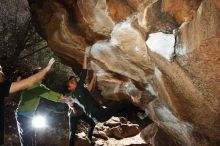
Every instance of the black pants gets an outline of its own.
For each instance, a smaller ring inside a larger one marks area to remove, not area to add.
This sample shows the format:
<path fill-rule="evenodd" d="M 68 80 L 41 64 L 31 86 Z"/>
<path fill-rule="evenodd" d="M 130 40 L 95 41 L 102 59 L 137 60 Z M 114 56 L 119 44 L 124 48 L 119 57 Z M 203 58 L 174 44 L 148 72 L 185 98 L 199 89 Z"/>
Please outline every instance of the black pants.
<path fill-rule="evenodd" d="M 32 126 L 32 117 L 28 117 L 20 115 L 16 116 L 18 130 L 20 142 L 21 144 L 21 146 L 34 146 L 35 144 L 35 139 L 34 134 L 35 136 L 34 128 Z"/>
<path fill-rule="evenodd" d="M 104 122 L 108 120 L 113 116 L 118 113 L 122 112 L 123 111 L 127 111 L 127 113 L 134 113 L 136 111 L 137 107 L 134 106 L 134 105 L 127 101 L 122 101 L 118 102 L 114 104 L 109 107 L 105 108 L 100 107 L 98 111 L 91 115 L 93 116 L 100 122 Z"/>
<path fill-rule="evenodd" d="M 4 99 L 0 99 L 0 145 L 3 145 L 4 143 Z"/>
<path fill-rule="evenodd" d="M 85 114 L 78 116 L 70 116 L 69 119 L 70 134 L 69 135 L 69 146 L 74 146 L 75 140 L 75 134 L 77 126 L 78 123 L 80 119 L 84 121 L 89 124 L 89 127 L 87 135 L 90 140 L 92 140 L 92 136 L 95 125 L 95 123 L 92 118 L 89 117 Z"/>

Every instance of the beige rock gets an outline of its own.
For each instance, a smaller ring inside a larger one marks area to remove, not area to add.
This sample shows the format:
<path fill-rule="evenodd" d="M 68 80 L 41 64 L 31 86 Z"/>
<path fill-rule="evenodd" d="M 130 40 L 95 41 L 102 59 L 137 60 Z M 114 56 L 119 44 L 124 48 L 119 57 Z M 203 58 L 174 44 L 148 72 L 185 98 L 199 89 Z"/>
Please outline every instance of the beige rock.
<path fill-rule="evenodd" d="M 138 16 L 138 23 L 146 32 L 147 33 L 151 32 L 160 31 L 172 33 L 173 29 L 177 28 L 178 24 L 177 23 L 173 17 L 167 13 L 163 13 L 161 9 L 161 1 L 157 0 L 151 0 L 146 2 L 140 6 Z M 166 2 L 165 0 L 164 4 Z"/>
<path fill-rule="evenodd" d="M 130 137 L 137 135 L 140 131 L 138 127 L 138 125 L 134 125 L 130 124 L 129 125 L 123 124 L 120 126 L 116 126 L 118 127 L 111 128 L 111 134 L 113 135 L 107 135 L 110 137 L 117 138 L 115 139 L 120 139 Z"/>
<path fill-rule="evenodd" d="M 181 145 L 174 142 L 170 139 L 169 140 L 169 136 L 164 133 L 155 123 L 153 124 L 152 124 L 148 126 L 144 129 L 142 130 L 140 135 L 143 139 L 147 140 L 147 144 L 154 146 L 166 146 L 168 145 L 170 146 Z"/>
<path fill-rule="evenodd" d="M 111 18 L 110 16 L 109 18 L 107 11 L 107 7 L 106 0 L 99 0 L 97 1 L 93 0 L 89 1 L 79 0 L 77 3 L 78 9 L 87 25 L 92 31 L 105 36 L 109 36 L 111 32 L 114 25 L 114 23 Z"/>
<path fill-rule="evenodd" d="M 107 136 L 106 132 L 102 131 L 97 131 L 99 132 L 94 132 L 93 136 L 97 138 L 102 138 L 100 139 L 108 140 L 108 136 Z"/>
<path fill-rule="evenodd" d="M 192 20 L 195 15 L 196 15 L 196 11 L 200 4 L 202 0 L 196 0 L 192 1 L 188 0 L 167 0 L 162 2 L 162 10 L 169 13 L 176 18 L 177 22 L 181 23 L 187 21 Z"/>
<path fill-rule="evenodd" d="M 219 109 L 220 97 L 220 90 L 219 81 L 220 77 L 219 52 L 220 47 L 219 44 L 220 39 L 219 35 L 220 25 L 220 10 L 217 5 L 211 1 L 203 1 L 198 9 L 197 14 L 192 21 L 185 25 L 181 27 L 179 37 L 180 45 L 177 49 L 177 52 L 180 51 L 186 52 L 181 57 L 177 57 L 177 60 L 181 68 L 185 71 L 187 76 L 191 79 L 192 84 L 196 87 L 199 93 L 197 94 L 190 94 L 190 101 L 185 101 L 181 103 L 182 105 L 186 103 L 184 110 L 189 109 L 189 105 L 195 105 L 191 112 L 187 111 L 183 111 L 180 113 L 188 113 L 187 121 L 191 121 L 195 126 L 201 132 L 209 137 L 217 140 L 219 136 L 219 129 L 220 125 L 219 120 L 220 107 Z M 188 32 L 192 32 L 190 36 Z M 178 106 L 180 110 L 181 106 Z M 200 121 L 199 123 L 196 121 Z M 194 116 L 190 115 L 193 114 Z"/>

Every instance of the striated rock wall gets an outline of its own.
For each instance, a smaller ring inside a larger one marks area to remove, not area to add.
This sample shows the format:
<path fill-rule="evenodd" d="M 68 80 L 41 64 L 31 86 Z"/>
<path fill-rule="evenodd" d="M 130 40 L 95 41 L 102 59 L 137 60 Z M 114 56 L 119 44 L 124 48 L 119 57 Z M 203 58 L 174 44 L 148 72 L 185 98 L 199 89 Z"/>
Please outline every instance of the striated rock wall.
<path fill-rule="evenodd" d="M 87 1 L 79 0 L 29 0 L 33 18 L 35 21 L 41 35 L 47 40 L 49 45 L 56 54 L 67 64 L 73 67 L 74 70 L 78 70 L 81 65 L 84 52 L 89 56 L 90 68 L 96 72 L 98 88 L 102 90 L 102 94 L 105 98 L 116 100 L 127 98 L 145 110 L 154 123 L 143 130 L 142 134 L 147 143 L 154 145 L 159 145 L 163 144 L 188 146 L 193 145 L 204 145 L 211 146 L 219 144 L 220 128 L 220 50 L 220 2 L 216 0 L 168 0 L 164 1 L 158 0 L 92 0 Z"/>

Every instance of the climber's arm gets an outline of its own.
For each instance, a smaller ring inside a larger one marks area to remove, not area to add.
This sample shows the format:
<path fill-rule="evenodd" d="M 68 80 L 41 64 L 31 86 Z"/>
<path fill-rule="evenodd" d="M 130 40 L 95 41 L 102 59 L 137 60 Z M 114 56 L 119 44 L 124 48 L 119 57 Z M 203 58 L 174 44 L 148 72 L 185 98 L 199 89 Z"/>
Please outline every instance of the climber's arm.
<path fill-rule="evenodd" d="M 88 69 L 88 59 L 86 55 L 86 54 L 85 52 L 83 61 L 83 65 L 82 69 Z"/>
<path fill-rule="evenodd" d="M 97 80 L 95 72 L 93 72 L 93 76 L 87 88 L 89 92 L 90 90 L 90 93 L 93 88 L 96 82 L 96 78 Z"/>
<path fill-rule="evenodd" d="M 50 69 L 51 69 L 52 66 L 55 61 L 53 57 L 49 62 L 47 66 L 44 69 L 37 73 L 25 79 L 15 82 L 12 83 L 10 89 L 9 93 L 14 93 L 20 90 L 22 90 L 29 87 L 35 83 L 36 83 L 42 80 Z"/>

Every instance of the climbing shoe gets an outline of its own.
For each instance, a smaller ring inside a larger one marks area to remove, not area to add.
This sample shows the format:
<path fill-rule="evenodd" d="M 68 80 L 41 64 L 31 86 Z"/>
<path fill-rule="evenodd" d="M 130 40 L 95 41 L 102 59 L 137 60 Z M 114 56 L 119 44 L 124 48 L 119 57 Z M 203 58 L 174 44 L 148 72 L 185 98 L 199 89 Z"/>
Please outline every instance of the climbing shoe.
<path fill-rule="evenodd" d="M 143 120 L 149 116 L 144 112 L 138 112 L 137 115 L 140 120 Z"/>

